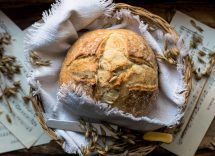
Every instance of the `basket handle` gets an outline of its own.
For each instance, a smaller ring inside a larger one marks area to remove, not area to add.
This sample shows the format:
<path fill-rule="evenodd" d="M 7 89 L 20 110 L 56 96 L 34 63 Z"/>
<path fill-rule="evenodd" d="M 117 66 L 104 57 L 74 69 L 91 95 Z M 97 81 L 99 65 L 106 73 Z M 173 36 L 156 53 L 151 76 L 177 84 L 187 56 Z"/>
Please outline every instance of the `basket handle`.
<path fill-rule="evenodd" d="M 116 3 L 116 9 L 129 9 L 133 14 L 138 15 L 154 25 L 155 25 L 162 29 L 166 32 L 172 34 L 177 38 L 179 38 L 179 35 L 178 34 L 171 25 L 162 18 L 154 14 L 153 14 L 145 9 L 141 7 L 133 6 L 123 3 Z"/>

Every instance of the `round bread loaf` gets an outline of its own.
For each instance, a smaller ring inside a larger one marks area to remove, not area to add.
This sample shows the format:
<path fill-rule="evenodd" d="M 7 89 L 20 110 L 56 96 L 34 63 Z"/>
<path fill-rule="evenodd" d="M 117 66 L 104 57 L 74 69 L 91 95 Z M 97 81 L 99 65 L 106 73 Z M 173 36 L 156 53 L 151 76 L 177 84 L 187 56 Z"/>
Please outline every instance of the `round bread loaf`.
<path fill-rule="evenodd" d="M 108 104 L 113 107 L 117 107 L 118 109 L 131 114 L 136 117 L 147 115 L 153 107 L 158 91 L 158 71 L 155 56 L 152 50 L 143 37 L 130 30 L 122 29 L 106 30 L 108 29 L 100 29 L 98 30 L 90 31 L 81 36 L 73 45 L 69 50 L 62 66 L 59 81 L 60 85 L 73 83 L 74 85 L 82 84 L 86 90 L 86 93 L 94 99 Z"/>

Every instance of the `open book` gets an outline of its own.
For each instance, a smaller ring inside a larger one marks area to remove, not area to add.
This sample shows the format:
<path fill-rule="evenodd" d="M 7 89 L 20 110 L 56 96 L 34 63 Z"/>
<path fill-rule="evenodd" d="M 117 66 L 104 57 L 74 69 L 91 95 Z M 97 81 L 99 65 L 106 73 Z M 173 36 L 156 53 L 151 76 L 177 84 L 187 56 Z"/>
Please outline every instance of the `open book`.
<path fill-rule="evenodd" d="M 199 81 L 194 76 L 192 82 L 192 90 L 189 99 L 187 108 L 184 117 L 183 124 L 179 132 L 174 136 L 174 142 L 168 145 L 161 145 L 166 149 L 180 156 L 189 156 L 194 155 L 206 132 L 209 127 L 215 116 L 215 68 L 211 68 L 212 70 L 210 76 L 208 77 L 203 76 Z M 197 46 L 191 51 L 190 55 L 194 62 L 197 56 L 199 51 L 203 52 L 205 56 L 201 55 L 200 59 L 206 59 L 203 57 L 208 57 L 209 55 L 213 55 L 215 52 L 215 40 L 214 38 L 215 34 L 215 30 L 182 13 L 177 11 L 172 20 L 171 25 L 182 35 L 184 39 L 186 44 L 192 44 L 193 35 L 201 36 L 203 42 Z M 204 62 L 198 62 L 198 61 L 193 64 L 194 69 L 200 70 L 198 72 L 204 71 L 207 65 L 204 65 Z M 198 66 L 202 64 L 202 68 Z"/>
<path fill-rule="evenodd" d="M 6 32 L 10 34 L 12 39 L 10 44 L 5 46 L 5 55 L 15 56 L 18 63 L 22 66 L 21 70 L 21 74 L 15 76 L 13 80 L 20 81 L 22 89 L 22 93 L 16 96 L 16 98 L 12 98 L 8 99 L 11 105 L 13 112 L 10 112 L 7 105 L 4 100 L 0 100 L 0 112 L 1 110 L 0 117 L 0 153 L 16 150 L 24 148 L 29 148 L 32 146 L 48 143 L 51 139 L 45 134 L 40 125 L 37 121 L 34 114 L 35 114 L 33 110 L 32 105 L 28 104 L 25 104 L 23 100 L 22 101 L 22 96 L 27 95 L 29 92 L 30 87 L 29 86 L 27 80 L 24 73 L 25 73 L 24 62 L 25 58 L 24 53 L 23 42 L 24 32 L 20 29 L 4 14 L 0 10 L 0 32 L 1 34 Z M 10 85 L 11 81 L 6 79 L 1 75 L 0 81 L 1 80 L 0 84 L 2 89 Z M 10 122 L 7 121 L 10 120 Z"/>

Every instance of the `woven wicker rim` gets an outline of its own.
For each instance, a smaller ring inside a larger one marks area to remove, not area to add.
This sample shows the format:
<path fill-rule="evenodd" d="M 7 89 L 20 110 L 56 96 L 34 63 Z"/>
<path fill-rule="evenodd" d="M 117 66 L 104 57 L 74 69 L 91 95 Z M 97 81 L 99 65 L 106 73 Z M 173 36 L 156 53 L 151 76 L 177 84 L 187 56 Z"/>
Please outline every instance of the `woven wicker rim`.
<path fill-rule="evenodd" d="M 143 19 L 153 25 L 155 25 L 160 28 L 166 32 L 171 34 L 175 36 L 177 38 L 179 38 L 179 36 L 177 32 L 175 31 L 173 27 L 162 18 L 154 14 L 153 14 L 145 9 L 140 7 L 134 6 L 129 5 L 124 3 L 117 3 L 115 9 L 115 10 L 124 9 L 129 9 L 133 14 L 138 15 L 139 15 L 141 19 Z M 46 133 L 55 141 L 62 146 L 64 141 L 65 140 L 63 140 L 57 136 L 53 129 L 52 129 L 47 126 L 43 116 L 44 108 L 43 110 L 43 105 L 40 97 L 38 96 L 40 95 L 37 95 L 32 98 L 32 104 L 36 114 L 36 116 L 39 122 Z M 186 106 L 191 89 L 192 85 L 191 65 L 189 57 L 185 57 L 184 60 L 185 67 L 184 76 L 184 80 L 187 85 L 187 90 L 188 91 L 184 92 L 185 100 L 184 108 L 182 108 L 183 110 L 187 107 Z M 157 145 L 150 145 L 145 147 L 146 151 L 146 152 L 142 154 L 146 155 L 149 154 L 151 152 L 155 149 Z"/>

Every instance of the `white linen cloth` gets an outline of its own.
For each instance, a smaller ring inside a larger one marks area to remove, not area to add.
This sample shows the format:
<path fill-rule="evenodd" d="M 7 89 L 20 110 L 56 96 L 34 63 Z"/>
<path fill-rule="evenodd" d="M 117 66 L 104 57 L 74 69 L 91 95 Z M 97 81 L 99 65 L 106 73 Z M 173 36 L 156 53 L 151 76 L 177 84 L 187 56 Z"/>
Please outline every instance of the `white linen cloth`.
<path fill-rule="evenodd" d="M 153 130 L 165 126 L 170 127 L 178 123 L 183 115 L 181 109 L 184 104 L 187 87 L 183 79 L 183 73 L 184 67 L 182 58 L 186 55 L 187 51 L 181 40 L 177 41 L 175 37 L 165 33 L 158 28 L 153 32 L 149 32 L 147 23 L 139 19 L 139 16 L 132 15 L 130 11 L 123 9 L 117 12 L 113 12 L 114 6 L 111 0 L 81 0 L 77 1 L 67 0 L 61 0 L 52 5 L 52 9 L 43 14 L 43 21 L 39 23 L 35 23 L 29 30 L 26 37 L 25 42 L 26 57 L 28 58 L 29 52 L 36 51 L 40 57 L 46 60 L 51 60 L 51 66 L 33 66 L 29 65 L 30 72 L 28 78 L 30 84 L 37 90 L 34 94 L 40 94 L 44 105 L 46 118 L 52 118 L 69 121 L 78 119 L 78 116 L 88 114 L 89 117 L 93 117 L 97 119 L 108 121 L 123 126 L 143 130 Z M 168 65 L 158 60 L 159 70 L 160 70 L 159 79 L 159 83 L 160 93 L 154 108 L 150 115 L 136 118 L 130 114 L 126 114 L 114 108 L 109 108 L 107 104 L 94 101 L 85 95 L 81 87 L 73 88 L 66 86 L 58 86 L 58 77 L 61 66 L 67 51 L 78 37 L 81 29 L 93 30 L 99 28 L 107 28 L 109 29 L 124 28 L 132 30 L 143 36 L 147 41 L 155 53 L 163 55 L 164 49 L 164 42 L 168 43 L 168 47 L 177 47 L 181 53 L 178 59 L 177 66 Z M 80 153 L 80 147 L 88 144 L 83 135 L 74 132 L 61 130 L 56 130 L 57 134 L 65 139 L 64 148 L 66 152 L 71 153 L 76 151 Z"/>

